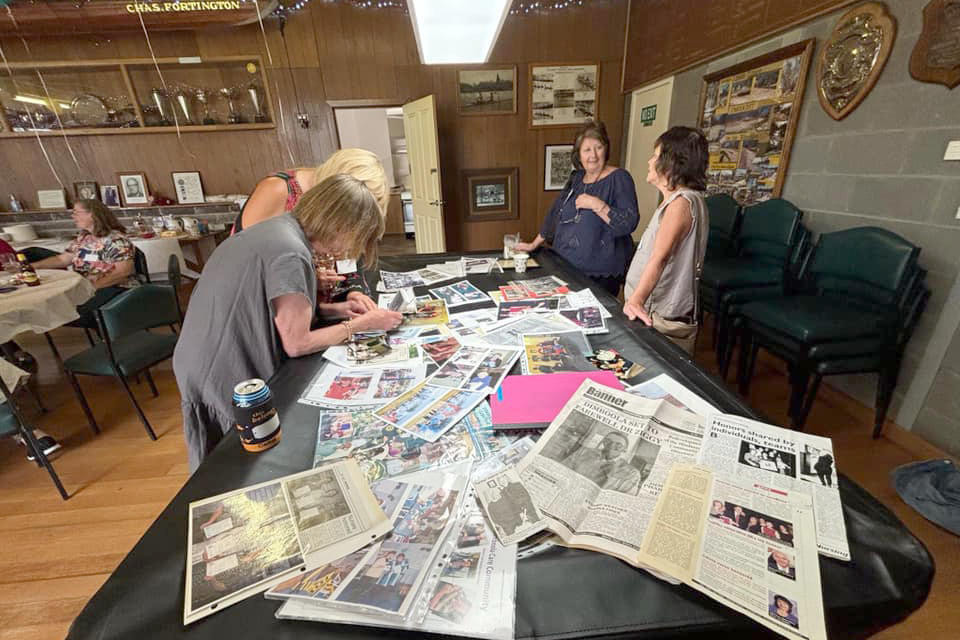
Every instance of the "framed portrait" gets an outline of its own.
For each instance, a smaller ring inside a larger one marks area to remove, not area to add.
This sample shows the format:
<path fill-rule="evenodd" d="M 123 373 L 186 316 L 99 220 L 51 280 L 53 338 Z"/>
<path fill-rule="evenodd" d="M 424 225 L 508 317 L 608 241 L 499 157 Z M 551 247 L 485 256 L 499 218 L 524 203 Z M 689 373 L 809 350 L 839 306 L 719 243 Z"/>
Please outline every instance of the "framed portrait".
<path fill-rule="evenodd" d="M 479 169 L 461 170 L 463 190 L 467 210 L 466 220 L 470 222 L 515 219 L 519 219 L 518 194 L 518 168 Z"/>
<path fill-rule="evenodd" d="M 37 190 L 37 201 L 39 209 L 67 209 L 66 193 L 64 189 L 52 189 L 48 190 Z"/>
<path fill-rule="evenodd" d="M 81 181 L 73 183 L 75 198 L 78 199 L 83 199 L 98 200 L 98 192 L 97 183 L 94 181 Z"/>
<path fill-rule="evenodd" d="M 556 127 L 573 127 L 598 117 L 599 99 L 599 65 L 595 63 L 571 64 L 545 64 L 531 64 L 529 68 L 529 126 L 533 128 Z"/>
<path fill-rule="evenodd" d="M 119 190 L 117 185 L 101 185 L 100 190 L 101 196 L 101 200 L 107 207 L 120 207 L 121 202 L 120 199 Z"/>
<path fill-rule="evenodd" d="M 516 99 L 516 67 L 512 66 L 464 69 L 457 70 L 458 93 L 458 115 L 492 115 L 515 114 L 517 110 Z"/>
<path fill-rule="evenodd" d="M 172 172 L 172 178 L 178 204 L 196 204 L 205 202 L 200 173 L 196 171 L 188 172 Z"/>
<path fill-rule="evenodd" d="M 703 76 L 699 113 L 699 128 L 706 134 L 709 150 L 709 161 L 707 173 L 707 190 L 708 194 L 727 193 L 745 207 L 781 195 L 814 45 L 812 38 Z"/>
<path fill-rule="evenodd" d="M 123 206 L 144 206 L 149 205 L 151 199 L 146 178 L 144 172 L 134 172 L 117 172 L 117 179 Z"/>
<path fill-rule="evenodd" d="M 570 144 L 545 145 L 544 164 L 544 191 L 555 191 L 562 190 L 570 177 L 574 168 L 572 157 L 574 145 Z"/>

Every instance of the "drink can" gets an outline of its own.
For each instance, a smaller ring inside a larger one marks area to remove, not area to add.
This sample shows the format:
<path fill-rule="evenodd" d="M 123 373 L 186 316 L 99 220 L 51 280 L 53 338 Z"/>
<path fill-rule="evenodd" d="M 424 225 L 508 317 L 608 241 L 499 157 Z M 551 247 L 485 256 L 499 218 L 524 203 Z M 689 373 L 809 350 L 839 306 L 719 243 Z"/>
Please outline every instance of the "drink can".
<path fill-rule="evenodd" d="M 260 452 L 275 446 L 281 439 L 281 428 L 278 414 L 274 405 L 271 391 L 263 380 L 254 378 L 240 382 L 234 387 L 233 400 L 236 427 L 239 432 L 243 447 L 249 452 Z"/>

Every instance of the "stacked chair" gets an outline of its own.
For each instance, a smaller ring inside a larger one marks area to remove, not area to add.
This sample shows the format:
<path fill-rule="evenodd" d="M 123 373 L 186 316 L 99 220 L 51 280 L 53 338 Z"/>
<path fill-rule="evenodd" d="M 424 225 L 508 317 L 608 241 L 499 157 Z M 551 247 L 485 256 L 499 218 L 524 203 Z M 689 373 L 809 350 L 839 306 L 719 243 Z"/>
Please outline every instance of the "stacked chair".
<path fill-rule="evenodd" d="M 735 211 L 736 202 L 728 196 L 713 196 L 707 201 L 711 224 L 707 253 L 700 281 L 701 312 L 705 311 L 714 314 L 714 343 L 722 372 L 726 370 L 725 356 L 730 352 L 728 318 L 731 305 L 762 298 L 783 295 L 791 272 L 791 267 L 802 252 L 808 233 L 801 224 L 802 212 L 786 200 L 777 198 L 744 208 L 739 215 Z"/>
<path fill-rule="evenodd" d="M 760 347 L 787 362 L 791 387 L 789 414 L 795 428 L 803 428 L 823 376 L 829 375 L 874 372 L 879 373 L 873 438 L 879 437 L 897 380 L 905 347 L 931 294 L 924 283 L 926 272 L 916 264 L 920 249 L 896 234 L 877 227 L 862 227 L 821 235 L 817 244 L 803 261 L 796 295 L 783 295 L 738 303 L 734 311 L 736 325 L 743 339 L 738 376 L 741 394 L 747 394 Z"/>

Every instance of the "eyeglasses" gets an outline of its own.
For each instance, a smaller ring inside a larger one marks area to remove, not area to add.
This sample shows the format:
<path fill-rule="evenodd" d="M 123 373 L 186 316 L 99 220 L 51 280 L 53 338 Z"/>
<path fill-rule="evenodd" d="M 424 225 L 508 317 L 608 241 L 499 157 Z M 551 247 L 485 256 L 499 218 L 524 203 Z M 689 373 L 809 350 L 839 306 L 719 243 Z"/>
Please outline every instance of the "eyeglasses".
<path fill-rule="evenodd" d="M 565 220 L 561 218 L 558 224 L 577 224 L 581 219 L 581 209 L 575 208 L 576 212 L 573 218 Z M 567 202 L 573 194 L 575 188 L 571 187 L 561 207 L 561 211 Z M 581 183 L 583 189 L 581 194 L 591 195 L 588 192 L 588 185 L 585 183 Z"/>

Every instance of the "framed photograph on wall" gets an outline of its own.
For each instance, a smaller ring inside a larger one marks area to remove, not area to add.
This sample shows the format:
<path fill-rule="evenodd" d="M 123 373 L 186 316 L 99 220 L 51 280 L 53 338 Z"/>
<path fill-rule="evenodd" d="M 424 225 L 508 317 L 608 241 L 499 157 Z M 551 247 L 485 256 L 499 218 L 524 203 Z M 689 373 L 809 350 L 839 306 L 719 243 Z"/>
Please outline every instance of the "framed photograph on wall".
<path fill-rule="evenodd" d="M 172 172 L 172 178 L 177 199 L 178 204 L 197 204 L 205 202 L 200 173 L 196 171 L 188 172 Z"/>
<path fill-rule="evenodd" d="M 709 194 L 726 193 L 745 206 L 780 196 L 788 164 L 791 146 L 799 118 L 806 78 L 814 46 L 814 39 L 808 39 L 704 76 L 699 109 L 699 127 L 706 135 L 709 147 L 709 161 L 707 175 L 707 190 Z"/>
<path fill-rule="evenodd" d="M 76 199 L 81 199 L 98 200 L 98 189 L 96 181 L 79 181 L 81 182 L 73 182 L 74 192 Z"/>
<path fill-rule="evenodd" d="M 559 144 L 555 145 L 546 145 L 544 155 L 544 191 L 557 191 L 563 189 L 570 177 L 574 169 L 572 158 L 574 145 L 570 144 Z"/>
<path fill-rule="evenodd" d="M 37 201 L 39 209 L 67 209 L 67 203 L 65 189 L 50 189 L 48 190 L 37 190 Z"/>
<path fill-rule="evenodd" d="M 517 113 L 516 96 L 516 66 L 510 66 L 467 69 L 457 70 L 458 96 L 458 115 L 494 115 L 513 114 Z"/>
<path fill-rule="evenodd" d="M 467 213 L 466 218 L 468 222 L 515 219 L 519 219 L 518 194 L 518 183 L 519 168 L 471 169 L 461 171 L 463 190 Z"/>
<path fill-rule="evenodd" d="M 144 172 L 117 172 L 117 178 L 123 206 L 145 206 L 150 204 L 150 194 L 146 178 Z"/>
<path fill-rule="evenodd" d="M 529 71 L 529 126 L 533 128 L 554 127 L 573 127 L 598 117 L 600 69 L 597 63 L 571 64 L 543 64 L 530 64 Z"/>
<path fill-rule="evenodd" d="M 121 202 L 120 199 L 119 190 L 117 185 L 101 185 L 100 190 L 101 196 L 101 200 L 107 207 L 120 207 Z"/>

